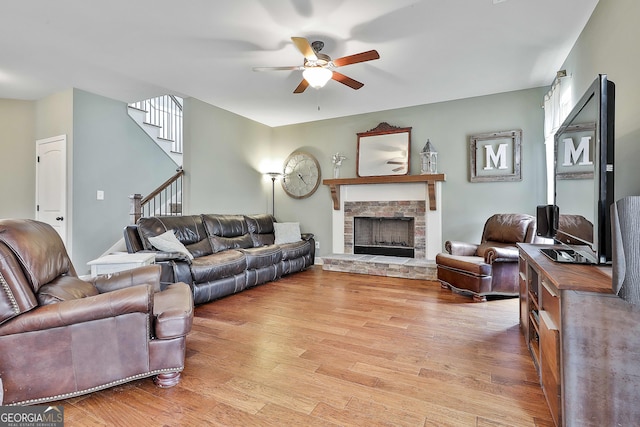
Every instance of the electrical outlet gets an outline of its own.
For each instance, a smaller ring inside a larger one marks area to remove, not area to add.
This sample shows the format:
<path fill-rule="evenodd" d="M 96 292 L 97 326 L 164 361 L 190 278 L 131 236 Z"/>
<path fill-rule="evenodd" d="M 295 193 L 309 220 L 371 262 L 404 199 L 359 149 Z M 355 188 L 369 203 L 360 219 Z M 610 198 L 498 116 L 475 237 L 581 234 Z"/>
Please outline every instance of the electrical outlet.
<path fill-rule="evenodd" d="M 96 199 L 99 200 L 104 200 L 104 191 L 102 190 L 97 190 Z"/>
<path fill-rule="evenodd" d="M 319 241 L 315 241 L 315 247 L 318 251 L 320 248 L 320 243 Z"/>

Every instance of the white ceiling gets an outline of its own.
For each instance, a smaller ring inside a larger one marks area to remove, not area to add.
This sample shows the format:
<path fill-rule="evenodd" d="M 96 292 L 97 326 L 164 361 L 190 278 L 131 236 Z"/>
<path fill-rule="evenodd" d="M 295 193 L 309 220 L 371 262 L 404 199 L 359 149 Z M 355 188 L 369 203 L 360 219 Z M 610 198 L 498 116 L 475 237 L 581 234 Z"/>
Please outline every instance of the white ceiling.
<path fill-rule="evenodd" d="M 290 124 L 550 85 L 599 0 L 163 0 L 0 0 L 0 98 L 37 99 L 73 87 L 128 102 L 168 93 L 195 98 L 273 127 Z M 376 48 L 381 59 L 342 67 L 338 71 L 366 84 L 357 91 L 332 80 L 321 90 L 308 89 L 302 94 L 292 94 L 301 79 L 301 71 L 253 72 L 252 66 L 302 65 L 303 57 L 290 41 L 292 35 L 325 42 L 322 52 L 336 58 Z"/>

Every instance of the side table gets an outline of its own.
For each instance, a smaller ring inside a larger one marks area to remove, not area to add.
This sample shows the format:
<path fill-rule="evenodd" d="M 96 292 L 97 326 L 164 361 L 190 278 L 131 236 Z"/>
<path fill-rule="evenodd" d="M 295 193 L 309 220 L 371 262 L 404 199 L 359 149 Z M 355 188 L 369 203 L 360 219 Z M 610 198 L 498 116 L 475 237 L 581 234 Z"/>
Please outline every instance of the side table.
<path fill-rule="evenodd" d="M 155 263 L 155 254 L 151 253 L 115 253 L 100 257 L 87 263 L 91 268 L 91 276 L 95 277 L 98 275 L 113 273 L 121 271 L 128 270 L 138 267 L 153 264 Z"/>

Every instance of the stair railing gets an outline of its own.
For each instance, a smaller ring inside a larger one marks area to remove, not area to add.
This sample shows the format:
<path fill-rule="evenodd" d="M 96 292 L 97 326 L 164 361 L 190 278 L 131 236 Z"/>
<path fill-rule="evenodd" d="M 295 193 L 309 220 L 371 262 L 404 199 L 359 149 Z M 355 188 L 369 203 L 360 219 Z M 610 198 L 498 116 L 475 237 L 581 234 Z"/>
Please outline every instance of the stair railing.
<path fill-rule="evenodd" d="M 165 95 L 129 104 L 129 106 L 146 112 L 145 123 L 151 124 L 160 128 L 160 133 L 159 138 L 167 140 L 172 143 L 171 151 L 178 153 L 183 153 L 183 108 L 181 100 L 175 96 L 171 95 Z"/>
<path fill-rule="evenodd" d="M 172 215 L 177 216 L 182 215 L 182 199 L 183 181 L 184 171 L 180 166 L 175 174 L 156 189 L 148 195 L 144 197 L 140 194 L 134 194 L 129 196 L 130 200 L 130 218 L 131 224 L 136 224 L 139 218 L 143 217 Z"/>

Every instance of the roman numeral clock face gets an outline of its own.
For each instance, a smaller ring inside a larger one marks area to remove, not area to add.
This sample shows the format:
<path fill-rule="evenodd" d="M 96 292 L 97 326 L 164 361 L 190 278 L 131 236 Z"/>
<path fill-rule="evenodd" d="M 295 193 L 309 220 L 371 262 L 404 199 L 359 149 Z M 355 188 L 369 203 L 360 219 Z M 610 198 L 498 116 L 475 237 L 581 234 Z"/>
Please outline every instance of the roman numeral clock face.
<path fill-rule="evenodd" d="M 295 151 L 285 160 L 283 174 L 282 185 L 285 192 L 290 196 L 294 198 L 301 199 L 311 196 L 319 186 L 321 175 L 318 161 L 311 154 L 300 151 Z"/>

